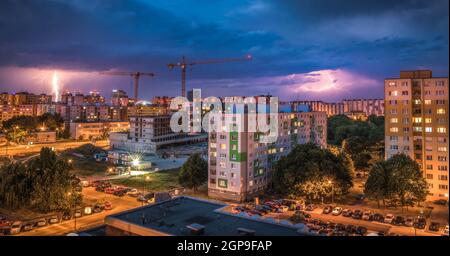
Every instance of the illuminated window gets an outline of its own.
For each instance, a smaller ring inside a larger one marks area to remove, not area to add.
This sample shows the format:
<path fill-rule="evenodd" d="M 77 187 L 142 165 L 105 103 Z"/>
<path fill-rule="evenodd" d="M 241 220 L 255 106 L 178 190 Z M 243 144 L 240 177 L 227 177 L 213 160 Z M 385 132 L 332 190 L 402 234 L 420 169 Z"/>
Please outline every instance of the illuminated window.
<path fill-rule="evenodd" d="M 438 133 L 446 133 L 446 128 L 444 127 L 438 127 L 437 130 Z"/>
<path fill-rule="evenodd" d="M 447 152 L 447 148 L 445 147 L 438 147 L 438 152 Z"/>
<path fill-rule="evenodd" d="M 431 123 L 432 121 L 432 119 L 430 118 L 425 118 L 425 123 Z"/>
<path fill-rule="evenodd" d="M 391 86 L 396 86 L 396 83 L 394 82 L 389 82 L 388 85 Z"/>
<path fill-rule="evenodd" d="M 398 128 L 396 127 L 391 127 L 390 130 L 390 132 L 398 132 Z"/>
<path fill-rule="evenodd" d="M 421 104 L 421 100 L 420 99 L 416 99 L 415 101 L 414 99 L 414 104 L 418 104 L 416 105 Z"/>
<path fill-rule="evenodd" d="M 221 146 L 221 149 L 226 150 L 227 147 L 226 144 L 221 144 L 220 148 Z"/>
<path fill-rule="evenodd" d="M 445 109 L 441 108 L 437 109 L 437 114 L 445 114 Z"/>
<path fill-rule="evenodd" d="M 422 127 L 413 127 L 413 131 L 416 132 L 422 132 Z"/>
<path fill-rule="evenodd" d="M 390 121 L 392 123 L 398 123 L 398 119 L 396 118 L 391 118 Z"/>
<path fill-rule="evenodd" d="M 424 104 L 426 105 L 430 105 L 431 104 L 431 100 L 424 100 Z"/>
<path fill-rule="evenodd" d="M 427 127 L 426 126 L 425 131 L 429 133 L 432 132 L 432 127 Z"/>
<path fill-rule="evenodd" d="M 422 122 L 422 118 L 420 117 L 414 117 L 413 120 L 414 123 L 421 123 Z"/>
<path fill-rule="evenodd" d="M 398 94 L 398 92 L 396 91 L 392 91 L 388 94 L 391 96 L 397 96 Z"/>

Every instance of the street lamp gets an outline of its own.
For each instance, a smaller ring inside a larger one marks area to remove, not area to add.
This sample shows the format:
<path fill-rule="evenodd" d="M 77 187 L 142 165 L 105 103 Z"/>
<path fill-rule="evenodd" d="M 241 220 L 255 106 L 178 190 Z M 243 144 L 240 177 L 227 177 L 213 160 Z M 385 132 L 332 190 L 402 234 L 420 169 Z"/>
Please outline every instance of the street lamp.
<path fill-rule="evenodd" d="M 75 234 L 77 229 L 76 216 L 76 201 L 74 201 L 74 208 L 73 212 L 74 222 L 74 232 Z M 70 192 L 68 192 L 68 195 L 69 197 L 73 194 Z M 70 205 L 71 209 L 72 207 L 72 202 Z M 70 197 L 69 200 L 71 200 Z"/>
<path fill-rule="evenodd" d="M 332 181 L 330 180 L 329 179 L 328 184 L 332 185 L 331 186 L 331 190 L 332 196 L 331 194 L 332 198 L 332 205 L 334 205 L 334 185 Z"/>

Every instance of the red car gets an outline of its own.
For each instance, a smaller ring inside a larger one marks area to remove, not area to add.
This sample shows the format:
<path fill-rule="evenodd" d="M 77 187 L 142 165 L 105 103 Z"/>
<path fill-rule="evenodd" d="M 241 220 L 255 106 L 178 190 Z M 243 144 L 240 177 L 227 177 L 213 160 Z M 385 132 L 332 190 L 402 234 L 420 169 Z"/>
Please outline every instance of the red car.
<path fill-rule="evenodd" d="M 113 194 L 114 193 L 116 189 L 111 187 L 109 187 L 105 189 L 104 192 L 108 194 Z"/>
<path fill-rule="evenodd" d="M 112 208 L 112 203 L 108 201 L 107 200 L 104 204 L 104 210 L 111 210 Z"/>

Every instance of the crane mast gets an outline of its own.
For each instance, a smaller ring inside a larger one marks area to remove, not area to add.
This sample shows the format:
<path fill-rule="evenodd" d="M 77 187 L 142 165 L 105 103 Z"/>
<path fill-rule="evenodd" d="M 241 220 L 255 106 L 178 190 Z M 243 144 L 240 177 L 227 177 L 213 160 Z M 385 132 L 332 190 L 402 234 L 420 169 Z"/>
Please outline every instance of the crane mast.
<path fill-rule="evenodd" d="M 182 56 L 181 61 L 176 63 L 171 63 L 167 64 L 168 68 L 171 69 L 178 67 L 181 69 L 181 96 L 186 97 L 186 67 L 188 66 L 192 66 L 202 64 L 216 64 L 221 63 L 234 62 L 247 61 L 252 60 L 252 56 L 250 55 L 246 55 L 245 57 L 239 58 L 231 58 L 217 59 L 201 60 L 189 62 L 188 63 L 185 56 Z"/>

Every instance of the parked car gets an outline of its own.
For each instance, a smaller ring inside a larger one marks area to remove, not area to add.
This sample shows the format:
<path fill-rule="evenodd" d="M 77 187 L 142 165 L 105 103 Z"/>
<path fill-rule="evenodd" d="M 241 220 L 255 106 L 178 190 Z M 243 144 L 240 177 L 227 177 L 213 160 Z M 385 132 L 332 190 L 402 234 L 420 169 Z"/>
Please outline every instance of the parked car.
<path fill-rule="evenodd" d="M 352 215 L 352 218 L 355 219 L 361 219 L 363 214 L 361 210 L 355 210 Z"/>
<path fill-rule="evenodd" d="M 438 199 L 440 200 L 435 200 L 433 203 L 437 205 L 446 205 L 447 204 L 447 200 L 443 199 Z"/>
<path fill-rule="evenodd" d="M 113 194 L 116 190 L 116 189 L 112 187 L 108 187 L 104 189 L 104 192 L 108 194 Z"/>
<path fill-rule="evenodd" d="M 284 213 L 282 212 L 287 212 L 289 209 L 289 207 L 284 205 L 281 205 L 278 209 L 279 212 Z"/>
<path fill-rule="evenodd" d="M 16 221 L 12 223 L 9 233 L 12 235 L 20 233 L 22 228 L 22 222 L 20 221 Z"/>
<path fill-rule="evenodd" d="M 340 207 L 335 207 L 332 212 L 332 215 L 337 216 L 341 214 L 342 212 L 342 208 Z"/>
<path fill-rule="evenodd" d="M 362 216 L 362 219 L 367 221 L 371 221 L 372 219 L 371 220 L 372 216 L 372 212 L 368 211 L 365 211 Z"/>
<path fill-rule="evenodd" d="M 364 200 L 365 199 L 365 195 L 363 194 L 359 194 L 355 196 L 355 199 L 360 200 Z"/>
<path fill-rule="evenodd" d="M 104 206 L 105 205 L 101 204 L 98 203 L 94 205 L 93 212 L 96 213 L 102 212 L 104 208 Z"/>
<path fill-rule="evenodd" d="M 405 220 L 404 219 L 402 216 L 394 216 L 396 217 L 392 220 L 392 224 L 399 226 L 404 225 Z"/>
<path fill-rule="evenodd" d="M 79 218 L 83 216 L 83 214 L 82 210 L 78 209 L 80 210 L 76 210 L 74 214 L 75 219 L 76 218 Z"/>
<path fill-rule="evenodd" d="M 414 226 L 414 218 L 410 216 L 407 216 L 405 219 L 405 223 L 404 221 L 405 226 L 412 227 Z"/>
<path fill-rule="evenodd" d="M 384 222 L 384 216 L 382 214 L 378 213 L 376 213 L 372 214 L 372 218 L 371 216 L 372 221 Z"/>
<path fill-rule="evenodd" d="M 356 229 L 356 232 L 355 233 L 362 236 L 366 234 L 367 232 L 367 228 L 362 226 L 358 226 Z"/>
<path fill-rule="evenodd" d="M 449 225 L 446 225 L 444 229 L 443 234 L 445 236 L 449 236 Z"/>
<path fill-rule="evenodd" d="M 48 219 L 48 223 L 50 224 L 54 224 L 59 222 L 59 220 L 58 216 L 54 215 L 56 216 L 52 216 Z"/>
<path fill-rule="evenodd" d="M 332 212 L 333 208 L 332 206 L 328 205 L 329 206 L 325 206 L 323 209 L 322 213 L 324 214 L 328 214 Z"/>
<path fill-rule="evenodd" d="M 351 234 L 356 232 L 356 227 L 353 225 L 349 224 L 345 226 L 345 231 Z"/>
<path fill-rule="evenodd" d="M 414 224 L 414 227 L 420 229 L 425 229 L 426 225 L 426 219 L 423 217 L 417 217 Z"/>
<path fill-rule="evenodd" d="M 111 210 L 112 208 L 112 203 L 108 201 L 107 200 L 104 204 L 104 210 Z"/>
<path fill-rule="evenodd" d="M 122 189 L 118 189 L 114 191 L 113 194 L 113 195 L 121 197 L 125 195 L 127 193 Z"/>
<path fill-rule="evenodd" d="M 68 211 L 65 211 L 62 216 L 62 220 L 70 220 L 72 218 L 72 214 Z"/>
<path fill-rule="evenodd" d="M 25 231 L 30 231 L 34 228 L 34 224 L 30 222 L 26 223 L 25 223 L 22 228 L 22 231 L 27 232 Z"/>
<path fill-rule="evenodd" d="M 392 214 L 386 214 L 384 219 L 384 223 L 388 223 L 388 224 L 392 223 L 393 220 L 395 216 Z"/>
<path fill-rule="evenodd" d="M 306 206 L 305 210 L 308 211 L 313 211 L 317 208 L 316 207 L 314 204 L 310 204 Z"/>
<path fill-rule="evenodd" d="M 132 189 L 126 193 L 128 194 L 126 195 L 133 197 L 137 197 L 142 194 L 136 189 Z"/>
<path fill-rule="evenodd" d="M 431 224 L 429 226 L 429 230 L 432 231 L 439 231 L 440 225 L 438 222 L 431 222 Z"/>
<path fill-rule="evenodd" d="M 92 207 L 90 206 L 86 206 L 84 209 L 84 215 L 88 215 L 92 214 Z"/>
<path fill-rule="evenodd" d="M 308 213 L 304 211 L 296 211 L 296 214 L 303 215 L 304 218 L 309 219 L 311 218 L 311 215 Z"/>
<path fill-rule="evenodd" d="M 345 209 L 342 211 L 342 215 L 345 217 L 351 217 L 353 212 L 351 212 L 353 211 L 349 209 Z"/>
<path fill-rule="evenodd" d="M 43 218 L 41 219 L 40 219 L 36 221 L 36 226 L 38 227 L 42 227 L 47 225 L 47 220 Z"/>

